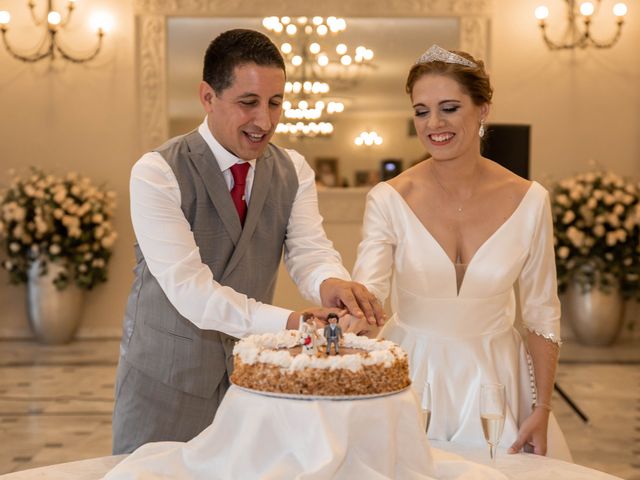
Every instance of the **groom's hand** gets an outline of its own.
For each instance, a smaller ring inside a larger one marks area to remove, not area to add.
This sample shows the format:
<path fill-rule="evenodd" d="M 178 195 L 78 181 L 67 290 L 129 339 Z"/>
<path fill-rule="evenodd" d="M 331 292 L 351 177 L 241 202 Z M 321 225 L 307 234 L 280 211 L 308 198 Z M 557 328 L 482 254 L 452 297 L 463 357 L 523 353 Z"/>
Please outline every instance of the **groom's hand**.
<path fill-rule="evenodd" d="M 328 278 L 321 283 L 320 288 L 320 295 L 323 306 L 330 307 L 346 308 L 350 314 L 362 319 L 366 319 L 371 325 L 383 326 L 386 320 L 386 316 L 382 306 L 376 297 L 368 291 L 366 287 L 360 283 L 334 278 Z"/>

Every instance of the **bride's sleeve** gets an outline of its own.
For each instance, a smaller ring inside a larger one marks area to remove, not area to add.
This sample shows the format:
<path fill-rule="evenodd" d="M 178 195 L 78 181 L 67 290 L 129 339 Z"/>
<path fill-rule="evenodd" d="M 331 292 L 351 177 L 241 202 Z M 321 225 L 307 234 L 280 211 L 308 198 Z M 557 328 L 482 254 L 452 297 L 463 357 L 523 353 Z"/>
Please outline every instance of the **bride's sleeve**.
<path fill-rule="evenodd" d="M 528 331 L 536 334 L 559 345 L 561 343 L 560 336 L 560 319 L 561 313 L 560 302 L 558 298 L 554 248 L 553 225 L 548 192 L 545 191 L 543 204 L 537 213 L 537 217 L 531 249 L 519 278 L 520 298 L 523 322 Z"/>
<path fill-rule="evenodd" d="M 358 248 L 357 258 L 352 276 L 353 280 L 364 284 L 379 300 L 383 305 L 388 295 L 392 271 L 394 250 L 396 243 L 396 238 L 388 209 L 389 206 L 380 190 L 374 188 L 369 192 L 363 221 L 362 240 Z"/>

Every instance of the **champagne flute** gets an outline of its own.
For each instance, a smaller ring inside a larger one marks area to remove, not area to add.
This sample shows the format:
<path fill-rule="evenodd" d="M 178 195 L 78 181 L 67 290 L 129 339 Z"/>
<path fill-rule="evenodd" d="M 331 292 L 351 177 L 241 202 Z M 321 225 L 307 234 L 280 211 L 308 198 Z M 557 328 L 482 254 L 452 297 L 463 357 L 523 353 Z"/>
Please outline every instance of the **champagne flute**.
<path fill-rule="evenodd" d="M 425 433 L 428 432 L 430 422 L 432 406 L 431 405 L 431 392 L 430 385 L 427 381 L 425 383 L 423 391 L 421 406 L 422 410 L 422 416 Z"/>
<path fill-rule="evenodd" d="M 505 391 L 505 385 L 494 383 L 496 384 L 482 384 L 480 391 L 480 414 L 482 427 L 484 436 L 490 448 L 490 457 L 493 462 L 495 460 L 496 450 L 499 443 L 504 427 L 506 406 Z"/>

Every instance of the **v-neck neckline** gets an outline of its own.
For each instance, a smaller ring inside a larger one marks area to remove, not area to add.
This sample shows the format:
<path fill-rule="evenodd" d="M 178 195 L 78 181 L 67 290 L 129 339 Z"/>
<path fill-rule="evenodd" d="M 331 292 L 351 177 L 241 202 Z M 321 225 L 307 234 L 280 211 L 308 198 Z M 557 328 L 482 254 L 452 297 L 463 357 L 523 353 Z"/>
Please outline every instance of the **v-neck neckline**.
<path fill-rule="evenodd" d="M 500 224 L 480 245 L 466 264 L 465 273 L 461 282 L 459 291 L 457 287 L 457 277 L 455 287 L 456 293 L 456 297 L 459 297 L 463 290 L 467 276 L 475 259 L 478 255 L 493 238 L 510 223 L 522 207 L 533 189 L 533 187 L 536 182 L 532 181 L 522 198 L 514 210 L 505 221 Z M 415 212 L 401 194 L 396 189 L 386 182 L 382 182 L 392 190 L 417 223 L 422 227 L 422 229 L 437 247 L 447 261 L 453 271 L 455 277 L 457 276 L 455 262 L 451 260 L 445 249 L 419 218 Z"/>

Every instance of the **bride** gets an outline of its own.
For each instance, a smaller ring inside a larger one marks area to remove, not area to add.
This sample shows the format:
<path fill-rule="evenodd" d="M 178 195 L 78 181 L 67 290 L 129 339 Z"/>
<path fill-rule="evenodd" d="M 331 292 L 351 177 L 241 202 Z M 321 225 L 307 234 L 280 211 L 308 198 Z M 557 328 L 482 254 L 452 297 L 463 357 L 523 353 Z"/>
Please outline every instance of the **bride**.
<path fill-rule="evenodd" d="M 547 191 L 540 184 L 523 179 L 481 155 L 480 149 L 493 92 L 483 62 L 464 52 L 450 52 L 433 45 L 410 70 L 405 87 L 413 105 L 415 129 L 430 157 L 389 181 L 378 184 L 368 194 L 362 238 L 354 271 L 354 279 L 366 285 L 383 303 L 391 291 L 391 305 L 395 314 L 379 334 L 400 344 L 409 353 L 412 382 L 420 395 L 426 382 L 431 385 L 432 411 L 429 438 L 457 442 L 484 443 L 479 414 L 479 392 L 481 383 L 500 383 L 506 386 L 507 412 L 501 444 L 509 446 L 510 454 L 523 450 L 571 461 L 568 448 L 551 410 L 551 398 L 560 343 L 559 326 L 560 306 L 557 298 L 551 213 Z M 516 314 L 515 284 L 518 288 L 522 318 L 527 331 L 527 348 L 513 325 Z"/>

